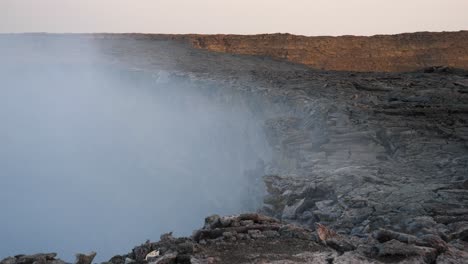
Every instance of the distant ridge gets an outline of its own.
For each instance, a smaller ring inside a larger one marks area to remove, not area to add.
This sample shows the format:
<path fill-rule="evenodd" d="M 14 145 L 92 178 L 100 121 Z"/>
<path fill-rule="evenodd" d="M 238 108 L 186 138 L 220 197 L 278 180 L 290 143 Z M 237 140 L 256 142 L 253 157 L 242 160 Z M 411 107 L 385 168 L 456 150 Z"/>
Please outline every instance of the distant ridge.
<path fill-rule="evenodd" d="M 446 66 L 468 70 L 468 31 L 459 31 L 457 32 L 428 32 L 406 33 L 394 35 L 356 36 L 323 36 L 311 37 L 280 33 L 274 34 L 244 35 L 236 35 L 168 34 L 141 34 L 137 33 L 119 34 L 115 33 L 91 34 L 59 34 L 65 36 L 82 35 L 100 38 L 124 38 L 158 40 L 172 40 L 185 42 L 196 48 L 217 52 L 248 55 L 266 56 L 302 64 L 316 69 L 341 71 L 376 72 L 399 72 L 412 71 L 434 66 Z"/>
<path fill-rule="evenodd" d="M 380 35 L 369 37 L 346 36 L 338 37 L 309 37 L 286 34 L 247 36 L 222 35 L 214 36 L 192 36 L 190 40 L 194 47 L 213 51 L 230 53 L 269 56 L 303 64 L 318 69 L 344 71 L 371 71 L 390 72 L 411 71 L 431 66 L 442 65 L 459 68 L 468 69 L 468 31 L 433 33 L 427 32 L 392 35 Z"/>

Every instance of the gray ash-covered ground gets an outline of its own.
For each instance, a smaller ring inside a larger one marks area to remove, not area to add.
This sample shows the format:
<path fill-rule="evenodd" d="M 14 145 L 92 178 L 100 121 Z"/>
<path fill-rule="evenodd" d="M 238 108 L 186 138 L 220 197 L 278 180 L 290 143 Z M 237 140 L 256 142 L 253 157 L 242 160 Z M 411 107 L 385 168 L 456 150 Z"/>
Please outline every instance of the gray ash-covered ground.
<path fill-rule="evenodd" d="M 101 55 L 99 63 L 123 66 L 130 70 L 158 78 L 177 78 L 194 84 L 214 97 L 241 97 L 247 108 L 260 120 L 264 120 L 264 132 L 273 153 L 271 160 L 259 161 L 258 169 L 246 173 L 251 182 L 250 191 L 253 200 L 266 189 L 263 206 L 257 210 L 263 215 L 249 214 L 230 217 L 207 217 L 205 227 L 186 238 L 163 237 L 161 241 L 141 245 L 128 254 L 112 258 L 110 262 L 117 264 L 133 261 L 144 263 L 146 254 L 154 250 L 160 250 L 161 257 L 153 259 L 154 263 L 468 263 L 468 72 L 440 67 L 409 73 L 364 73 L 316 71 L 303 66 L 266 58 L 213 53 L 194 49 L 176 42 L 142 39 L 126 36 L 119 37 L 93 37 Z M 321 240 L 316 230 L 318 222 L 331 229 L 329 236 Z M 29 263 L 18 258 L 4 260 L 1 264 Z M 56 37 L 61 41 L 70 37 Z"/>

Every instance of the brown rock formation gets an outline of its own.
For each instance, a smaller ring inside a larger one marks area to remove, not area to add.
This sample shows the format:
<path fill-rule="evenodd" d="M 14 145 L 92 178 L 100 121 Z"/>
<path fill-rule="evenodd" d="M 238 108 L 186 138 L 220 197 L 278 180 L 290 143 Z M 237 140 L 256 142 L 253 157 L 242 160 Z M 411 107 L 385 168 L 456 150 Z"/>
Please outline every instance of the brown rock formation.
<path fill-rule="evenodd" d="M 188 42 L 194 47 L 212 51 L 237 54 L 267 56 L 307 65 L 316 69 L 343 71 L 376 72 L 400 72 L 411 71 L 433 66 L 449 66 L 468 70 L 468 31 L 460 31 L 458 32 L 424 32 L 393 35 L 379 35 L 368 37 L 363 36 L 317 37 L 311 37 L 286 34 L 240 35 L 170 35 L 136 34 L 112 35 L 116 38 L 126 37 L 152 39 L 167 39 Z"/>
<path fill-rule="evenodd" d="M 213 51 L 240 54 L 269 56 L 307 65 L 313 68 L 319 69 L 345 71 L 370 71 L 393 72 L 411 71 L 430 66 L 442 65 L 468 69 L 468 31 L 433 33 L 428 32 L 393 35 L 380 35 L 369 37 L 353 36 L 331 37 L 311 37 L 282 34 L 244 36 L 236 35 L 190 35 L 191 44 L 195 47 Z"/>
<path fill-rule="evenodd" d="M 327 36 L 313 37 L 285 34 L 237 35 L 211 35 L 189 34 L 174 35 L 162 34 L 99 34 L 85 35 L 95 38 L 154 40 L 173 40 L 187 43 L 196 48 L 217 52 L 246 55 L 265 56 L 306 65 L 314 69 L 337 71 L 377 72 L 407 72 L 435 66 L 446 66 L 468 70 L 468 30 L 455 32 L 422 32 L 391 35 L 359 36 L 345 36 L 333 37 Z"/>

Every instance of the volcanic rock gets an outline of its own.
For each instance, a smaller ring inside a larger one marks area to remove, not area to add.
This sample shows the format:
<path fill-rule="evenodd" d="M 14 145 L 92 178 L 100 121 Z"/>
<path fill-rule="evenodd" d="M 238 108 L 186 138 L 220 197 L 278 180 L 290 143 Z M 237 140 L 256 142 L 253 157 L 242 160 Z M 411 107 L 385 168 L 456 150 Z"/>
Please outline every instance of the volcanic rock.
<path fill-rule="evenodd" d="M 96 255 L 96 252 L 91 252 L 91 253 L 87 255 L 85 254 L 76 254 L 76 260 L 75 264 L 92 264 L 92 262 Z"/>

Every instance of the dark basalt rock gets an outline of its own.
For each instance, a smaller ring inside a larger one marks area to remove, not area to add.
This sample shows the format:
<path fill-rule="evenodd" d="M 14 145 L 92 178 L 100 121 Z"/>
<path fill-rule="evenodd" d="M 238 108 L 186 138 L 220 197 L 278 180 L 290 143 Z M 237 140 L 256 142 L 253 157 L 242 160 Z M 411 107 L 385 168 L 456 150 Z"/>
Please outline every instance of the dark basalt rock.
<path fill-rule="evenodd" d="M 254 260 L 262 259 L 271 261 L 275 260 L 309 263 L 329 263 L 333 258 L 333 263 L 440 263 L 463 263 L 462 259 L 455 260 L 455 256 L 465 256 L 463 249 L 468 244 L 462 241 L 449 243 L 434 235 L 424 235 L 419 237 L 411 235 L 383 229 L 374 232 L 373 236 L 362 238 L 343 234 L 339 234 L 323 225 L 318 225 L 322 230 L 313 231 L 296 225 L 289 224 L 260 214 L 245 214 L 233 216 L 214 216 L 206 218 L 209 224 L 214 218 L 217 225 L 205 225 L 202 229 L 195 231 L 194 236 L 190 238 L 166 238 L 154 243 L 149 242 L 135 248 L 133 252 L 137 251 L 142 248 L 161 251 L 161 255 L 154 258 L 148 263 L 250 263 Z M 111 259 L 111 263 L 117 263 L 127 256 L 117 256 Z M 242 226 L 242 222 L 248 223 Z"/>
<path fill-rule="evenodd" d="M 65 262 L 59 259 L 56 259 L 57 254 L 55 253 L 38 253 L 40 254 L 28 255 L 18 255 L 13 257 L 9 257 L 4 259 L 0 261 L 0 264 L 66 264 Z"/>
<path fill-rule="evenodd" d="M 95 257 L 97 253 L 96 252 L 92 252 L 89 254 L 76 254 L 76 260 L 75 264 L 92 264 L 92 262 Z"/>

